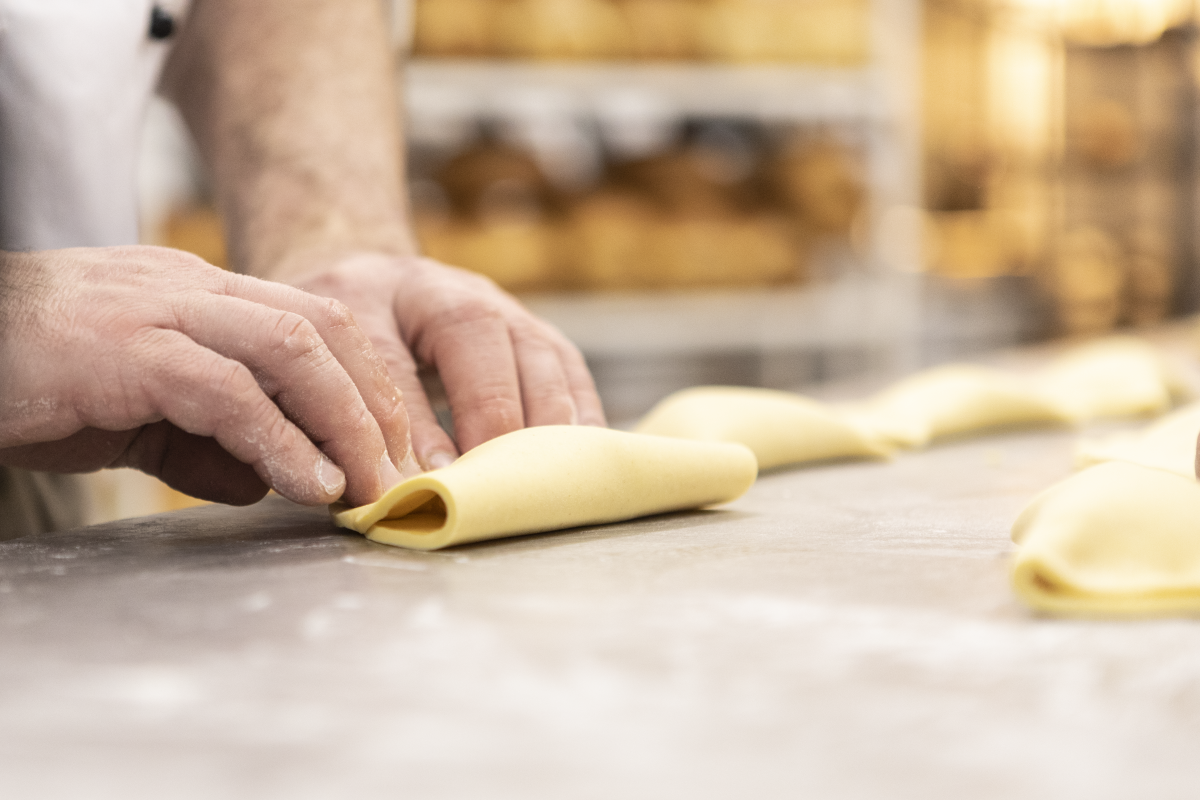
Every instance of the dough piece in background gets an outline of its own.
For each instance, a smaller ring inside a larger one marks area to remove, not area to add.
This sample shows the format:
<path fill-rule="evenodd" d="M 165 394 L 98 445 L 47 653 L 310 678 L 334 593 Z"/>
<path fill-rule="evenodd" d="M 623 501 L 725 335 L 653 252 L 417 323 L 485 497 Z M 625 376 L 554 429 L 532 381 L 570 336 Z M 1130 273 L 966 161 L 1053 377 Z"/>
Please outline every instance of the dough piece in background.
<path fill-rule="evenodd" d="M 1116 433 L 1101 437 L 1086 438 L 1077 446 L 1075 459 L 1077 467 L 1082 468 L 1109 461 L 1122 461 L 1170 471 L 1186 477 L 1194 477 L 1197 441 L 1200 436 L 1200 403 L 1194 403 L 1172 412 L 1139 431 Z"/>
<path fill-rule="evenodd" d="M 985 367 L 965 364 L 953 364 L 924 371 L 897 382 L 874 398 L 858 412 L 883 436 L 902 446 L 921 447 L 938 437 L 967 434 L 992 428 L 1011 427 L 1032 427 L 1066 423 L 1070 421 L 1058 404 L 1048 399 L 1030 382 L 1010 373 Z"/>
<path fill-rule="evenodd" d="M 741 443 L 754 451 L 760 470 L 792 464 L 838 459 L 887 457 L 893 449 L 871 431 L 830 407 L 817 401 L 787 392 L 755 388 L 714 386 L 687 389 L 671 395 L 654 407 L 635 429 L 640 433 L 705 441 Z"/>
<path fill-rule="evenodd" d="M 1066 615 L 1171 615 L 1200 613 L 1200 484 L 1193 478 L 1132 463 L 1116 461 L 1089 468 L 1046 490 L 1023 511 L 1012 528 L 1012 537 L 1019 547 L 1012 573 L 1013 588 L 1021 599 L 1035 610 Z"/>
<path fill-rule="evenodd" d="M 1083 423 L 1100 418 L 1161 414 L 1170 408 L 1174 397 L 1186 393 L 1184 386 L 1160 352 L 1148 343 L 1132 337 L 1110 337 L 1076 348 L 1057 360 L 1043 371 L 1039 380 L 1040 388 L 1064 409 L 1074 421 Z"/>
<path fill-rule="evenodd" d="M 337 525 L 357 531 L 375 542 L 421 550 L 433 550 L 463 543 L 619 521 L 648 515 L 703 507 L 736 500 L 755 482 L 757 464 L 750 450 L 737 444 L 677 440 L 584 426 L 546 426 L 518 430 L 477 446 L 447 467 L 411 478 L 390 489 L 378 502 L 355 508 L 336 505 L 330 508 Z"/>

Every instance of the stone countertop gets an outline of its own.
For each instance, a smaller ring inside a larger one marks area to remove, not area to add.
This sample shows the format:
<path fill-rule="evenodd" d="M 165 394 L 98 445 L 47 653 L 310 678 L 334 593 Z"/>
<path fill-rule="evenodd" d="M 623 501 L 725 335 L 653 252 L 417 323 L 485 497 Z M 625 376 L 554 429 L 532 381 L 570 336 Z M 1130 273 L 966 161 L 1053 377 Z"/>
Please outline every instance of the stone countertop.
<path fill-rule="evenodd" d="M 1189 621 L 1098 622 L 1041 619 L 1020 606 L 1007 585 L 1010 522 L 1033 495 L 1069 472 L 1072 432 L 1038 431 L 947 443 L 885 463 L 841 464 L 768 473 L 743 499 L 723 508 L 423 553 L 390 549 L 332 528 L 325 514 L 272 499 L 246 510 L 209 507 L 0 544 L 0 766 L 5 796 L 17 798 L 668 798 L 1191 798 L 1200 773 L 1200 623 Z"/>

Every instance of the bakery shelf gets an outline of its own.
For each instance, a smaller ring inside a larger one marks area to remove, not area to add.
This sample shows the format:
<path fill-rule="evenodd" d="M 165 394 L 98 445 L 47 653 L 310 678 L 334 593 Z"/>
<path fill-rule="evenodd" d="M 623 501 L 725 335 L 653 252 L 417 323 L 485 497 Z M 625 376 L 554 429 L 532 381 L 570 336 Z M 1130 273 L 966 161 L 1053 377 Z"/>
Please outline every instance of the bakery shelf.
<path fill-rule="evenodd" d="M 550 104 L 567 113 L 592 116 L 629 107 L 632 102 L 682 116 L 747 117 L 768 121 L 801 123 L 881 121 L 889 116 L 883 88 L 874 68 L 817 68 L 813 67 L 667 63 L 541 62 L 468 59 L 461 60 L 412 58 L 405 67 L 409 112 L 418 116 L 451 113 L 475 116 L 507 115 Z"/>
<path fill-rule="evenodd" d="M 854 271 L 835 281 L 783 288 L 526 295 L 522 298 L 535 312 L 557 325 L 594 361 L 642 362 L 647 368 L 608 390 L 610 395 L 630 390 L 622 405 L 626 411 L 640 413 L 653 393 L 667 391 L 670 378 L 651 374 L 672 362 L 695 361 L 722 354 L 811 352 L 821 357 L 855 349 L 878 354 L 877 364 L 910 365 L 919 346 L 922 290 L 917 207 L 920 203 L 919 65 L 920 13 L 917 0 L 878 0 L 872 3 L 872 61 L 860 67 L 830 68 L 800 65 L 739 65 L 723 63 L 533 61 L 529 60 L 409 58 L 403 68 L 403 89 L 411 139 L 446 137 L 468 120 L 589 120 L 640 123 L 688 117 L 735 118 L 785 125 L 837 126 L 852 132 L 864 148 L 869 196 L 865 245 Z"/>
<path fill-rule="evenodd" d="M 522 296 L 522 300 L 536 313 L 555 324 L 590 357 L 685 355 L 722 352 L 777 351 L 853 346 L 893 351 L 896 359 L 908 357 L 904 350 L 914 337 L 917 321 L 913 312 L 920 289 L 919 276 L 900 274 L 850 276 L 836 281 L 798 287 L 638 293 L 539 294 Z"/>

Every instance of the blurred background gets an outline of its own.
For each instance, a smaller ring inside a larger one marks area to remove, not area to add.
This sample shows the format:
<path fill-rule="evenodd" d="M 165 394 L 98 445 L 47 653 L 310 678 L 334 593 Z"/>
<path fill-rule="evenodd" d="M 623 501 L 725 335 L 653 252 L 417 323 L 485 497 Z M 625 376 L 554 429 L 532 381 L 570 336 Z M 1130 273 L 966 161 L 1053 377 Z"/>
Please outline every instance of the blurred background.
<path fill-rule="evenodd" d="M 1200 305 L 1195 236 L 1198 52 L 1192 0 L 397 0 L 387 4 L 402 69 L 396 83 L 405 107 L 413 222 L 427 255 L 489 275 L 563 330 L 584 349 L 613 422 L 630 422 L 671 391 L 695 384 L 722 383 L 797 389 L 860 375 L 885 375 L 1022 342 L 1154 324 Z M 161 102 L 148 115 L 140 175 L 145 241 L 190 250 L 221 266 L 225 259 L 220 219 L 211 204 L 202 166 L 173 109 Z M 141 475 L 120 471 L 96 477 L 98 520 L 162 510 L 191 502 Z"/>

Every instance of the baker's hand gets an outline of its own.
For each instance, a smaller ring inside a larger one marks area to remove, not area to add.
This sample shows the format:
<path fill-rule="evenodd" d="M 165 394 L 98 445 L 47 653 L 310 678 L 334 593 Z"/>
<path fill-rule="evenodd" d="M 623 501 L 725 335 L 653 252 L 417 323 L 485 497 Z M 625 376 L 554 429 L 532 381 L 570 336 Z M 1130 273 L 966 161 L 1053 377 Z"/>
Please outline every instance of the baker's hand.
<path fill-rule="evenodd" d="M 605 425 L 605 417 L 590 374 L 578 349 L 551 325 L 539 319 L 485 277 L 424 258 L 362 254 L 343 259 L 331 267 L 297 278 L 292 285 L 345 302 L 387 365 L 393 379 L 403 391 L 411 427 L 414 453 L 425 469 L 448 465 L 457 455 L 499 435 L 528 426 L 559 424 Z M 440 428 L 418 376 L 418 364 L 434 366 L 442 379 L 453 416 L 457 444 Z"/>
<path fill-rule="evenodd" d="M 118 247 L 2 254 L 0 269 L 0 464 L 64 472 L 128 465 L 157 476 L 175 488 L 201 498 L 239 504 L 257 501 L 270 487 L 300 504 L 325 504 L 340 498 L 353 505 L 371 502 L 400 479 L 400 468 L 414 471 L 404 405 L 381 360 L 344 305 L 279 284 L 224 272 L 185 252 L 155 247 Z"/>

